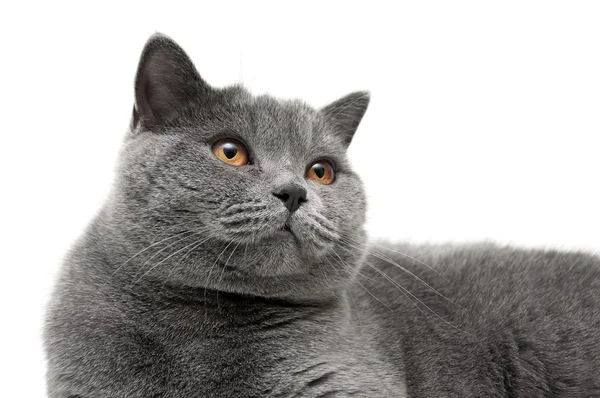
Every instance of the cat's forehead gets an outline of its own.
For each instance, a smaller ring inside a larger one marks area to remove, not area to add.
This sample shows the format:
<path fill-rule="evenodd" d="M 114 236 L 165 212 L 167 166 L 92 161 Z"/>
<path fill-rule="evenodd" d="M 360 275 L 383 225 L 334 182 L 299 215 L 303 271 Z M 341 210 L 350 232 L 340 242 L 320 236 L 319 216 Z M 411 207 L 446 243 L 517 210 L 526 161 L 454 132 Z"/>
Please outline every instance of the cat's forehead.
<path fill-rule="evenodd" d="M 253 120 L 253 130 L 254 140 L 262 145 L 281 150 L 292 148 L 299 150 L 314 145 L 316 140 L 325 133 L 315 111 L 300 101 L 280 100 L 266 96 L 255 97 L 250 105 L 250 115 Z"/>
<path fill-rule="evenodd" d="M 330 128 L 325 122 L 319 111 L 299 100 L 278 99 L 267 95 L 253 96 L 245 91 L 238 91 L 224 102 L 217 105 L 220 109 L 216 114 L 213 126 L 218 129 L 221 136 L 231 134 L 233 138 L 237 137 L 242 139 L 256 151 L 276 153 L 286 153 L 292 156 L 309 157 L 324 153 L 333 153 L 341 156 L 345 151 L 345 147 L 339 138 L 331 133 Z"/>

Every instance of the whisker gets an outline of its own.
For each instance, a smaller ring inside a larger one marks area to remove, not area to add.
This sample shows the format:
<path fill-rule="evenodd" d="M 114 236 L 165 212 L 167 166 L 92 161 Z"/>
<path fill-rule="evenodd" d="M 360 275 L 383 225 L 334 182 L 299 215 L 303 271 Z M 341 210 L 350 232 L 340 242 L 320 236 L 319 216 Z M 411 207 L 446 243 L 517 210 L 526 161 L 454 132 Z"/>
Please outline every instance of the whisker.
<path fill-rule="evenodd" d="M 150 273 L 150 272 L 170 258 L 174 256 L 184 250 L 190 246 L 194 244 L 194 242 L 191 242 L 193 243 L 184 246 L 184 247 L 177 250 L 166 257 L 151 267 L 143 274 L 133 283 L 134 285 L 146 275 Z"/>
<path fill-rule="evenodd" d="M 452 324 L 440 316 L 417 297 L 413 294 L 407 289 L 388 275 L 372 264 L 365 260 L 365 264 L 369 265 L 373 269 L 385 278 L 397 288 L 410 301 L 425 315 L 423 311 L 408 295 L 412 297 L 425 307 L 432 313 L 446 323 L 460 331 L 469 335 L 472 336 L 471 334 L 463 330 Z M 455 303 L 440 294 L 440 296 L 446 299 L 449 303 L 455 304 Z M 353 245 L 349 242 L 345 242 L 356 249 L 357 247 Z M 463 306 L 459 306 L 460 308 L 464 310 Z M 399 266 L 401 270 L 404 267 Z"/>
<path fill-rule="evenodd" d="M 352 278 L 353 276 L 350 270 L 346 269 L 344 264 L 340 264 L 341 268 L 339 269 L 330 261 L 328 256 L 326 253 L 325 258 L 331 267 L 337 272 L 341 279 L 343 276 L 341 272 L 340 271 L 339 273 L 340 269 L 349 273 L 350 277 Z M 352 302 L 352 304 L 354 308 L 358 308 L 358 306 L 351 289 L 347 289 L 348 294 Z M 362 320 L 360 314 L 360 312 L 356 312 L 356 317 L 358 320 L 358 325 L 361 329 L 362 327 Z M 334 254 L 336 254 L 337 255 L 338 254 L 334 252 Z"/>
<path fill-rule="evenodd" d="M 389 263 L 390 264 L 395 266 L 405 272 L 416 280 L 421 283 L 433 292 L 439 296 L 443 298 L 449 302 L 462 308 L 461 306 L 454 302 L 443 294 L 441 293 L 415 274 L 409 270 L 403 267 L 398 264 L 392 259 L 382 254 L 375 252 L 371 252 L 371 254 L 380 259 Z"/>
<path fill-rule="evenodd" d="M 204 291 L 204 300 L 205 310 L 206 310 L 207 290 L 208 283 L 211 275 L 215 267 L 219 260 L 222 255 L 233 242 L 234 241 L 230 241 L 220 253 L 215 260 L 211 267 L 208 275 L 206 279 L 206 285 Z"/>
<path fill-rule="evenodd" d="M 433 292 L 446 300 L 451 303 L 460 307 L 464 309 L 463 307 L 457 304 L 438 291 L 418 276 L 411 271 L 404 267 L 399 264 L 389 257 L 373 249 L 367 247 L 367 252 L 380 259 L 390 264 L 395 266 L 409 275 L 421 283 Z M 341 239 L 341 240 L 348 244 L 356 243 L 347 238 L 349 237 L 345 237 Z M 355 248 L 359 249 L 358 247 L 354 246 Z"/>
<path fill-rule="evenodd" d="M 244 252 L 243 259 L 244 257 L 244 262 L 248 261 L 247 260 L 247 252 L 249 244 L 250 243 L 246 242 Z"/>
<path fill-rule="evenodd" d="M 342 265 L 345 266 L 344 270 L 348 272 L 352 275 L 359 275 L 363 278 L 367 279 L 371 281 L 375 281 L 376 280 L 367 275 L 361 273 L 359 269 L 355 269 L 346 262 L 340 257 L 338 253 L 334 252 L 333 253 L 342 261 Z"/>
<path fill-rule="evenodd" d="M 220 284 L 222 280 L 225 270 L 229 261 L 233 255 L 234 253 L 241 243 L 240 241 L 234 248 L 229 256 L 226 261 L 221 271 L 218 284 Z M 217 306 L 219 306 L 219 302 L 218 289 L 217 292 Z"/>
<path fill-rule="evenodd" d="M 364 262 L 395 286 L 399 291 L 403 293 L 408 300 L 428 319 L 430 318 L 426 314 L 408 295 L 409 295 L 422 305 L 431 313 L 436 317 L 443 321 L 446 324 L 456 329 L 461 332 L 473 337 L 473 335 L 461 329 L 445 319 L 438 314 L 432 309 L 423 302 L 417 297 L 388 275 L 373 265 L 368 262 Z"/>
<path fill-rule="evenodd" d="M 174 266 L 166 277 L 162 287 L 164 287 L 170 278 L 173 273 L 179 266 L 179 265 L 183 264 L 185 259 L 197 248 L 204 243 L 213 238 L 214 237 L 207 237 L 209 238 L 202 239 L 198 241 L 196 241 L 190 245 L 189 245 L 185 247 L 193 246 L 185 253 L 184 253 L 175 266 Z"/>
<path fill-rule="evenodd" d="M 187 235 L 180 239 L 176 240 L 176 241 L 169 244 L 161 249 L 155 253 L 142 264 L 136 272 L 133 277 L 133 278 L 137 278 L 138 274 L 144 269 L 149 262 L 161 253 L 180 242 L 184 241 L 184 240 L 189 238 L 193 235 L 195 235 L 195 231 L 189 231 L 193 233 L 188 235 Z"/>
<path fill-rule="evenodd" d="M 383 249 L 388 250 L 401 255 L 417 262 L 425 266 L 434 272 L 448 283 L 451 283 L 443 274 L 428 264 L 421 260 L 405 253 L 398 251 L 388 247 L 383 246 L 373 241 L 369 241 L 370 244 L 373 245 L 377 246 Z"/>
<path fill-rule="evenodd" d="M 183 234 L 192 233 L 195 231 L 188 230 L 166 238 L 152 244 L 141 250 L 132 256 L 117 268 L 111 275 L 112 278 L 122 267 L 128 263 L 134 258 L 151 248 L 166 241 L 182 235 Z"/>
<path fill-rule="evenodd" d="M 345 270 L 349 272 L 351 277 L 371 296 L 377 301 L 383 305 L 387 308 L 392 312 L 394 312 L 388 305 L 384 303 L 374 295 L 360 282 L 356 276 L 352 274 L 352 272 L 347 270 L 343 268 Z M 333 252 L 339 259 L 342 263 L 342 266 L 348 266 L 346 262 L 345 263 L 341 257 L 340 257 L 338 253 L 334 252 Z"/>

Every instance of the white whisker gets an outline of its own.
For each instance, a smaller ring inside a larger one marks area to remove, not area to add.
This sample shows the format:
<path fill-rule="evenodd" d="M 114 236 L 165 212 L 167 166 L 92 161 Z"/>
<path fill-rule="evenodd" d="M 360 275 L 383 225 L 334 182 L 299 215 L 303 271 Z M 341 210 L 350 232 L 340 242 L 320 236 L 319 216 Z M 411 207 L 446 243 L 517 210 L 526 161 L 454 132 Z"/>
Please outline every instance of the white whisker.
<path fill-rule="evenodd" d="M 195 231 L 187 230 L 161 240 L 152 244 L 141 250 L 132 256 L 117 268 L 111 275 L 112 278 L 122 267 L 128 263 L 134 258 L 151 248 L 168 240 L 172 239 L 181 235 L 194 232 Z"/>
<path fill-rule="evenodd" d="M 461 332 L 466 334 L 472 336 L 471 334 L 461 329 L 442 317 L 433 310 L 417 297 L 388 275 L 382 271 L 372 264 L 364 262 L 381 275 L 399 290 L 428 320 L 429 318 L 426 314 L 410 297 L 414 298 L 415 300 L 423 306 L 431 313 L 436 317 L 441 320 L 446 324 L 456 329 Z"/>
<path fill-rule="evenodd" d="M 461 306 L 455 303 L 437 290 L 430 285 L 421 278 L 406 268 L 400 265 L 389 257 L 371 248 L 367 248 L 367 252 L 376 257 L 390 264 L 395 266 L 409 275 L 421 283 L 433 292 L 443 298 L 449 302 L 462 308 Z M 347 237 L 340 239 L 350 245 L 358 249 L 361 249 L 351 244 L 353 243 L 358 243 L 352 241 Z"/>
<path fill-rule="evenodd" d="M 229 261 L 233 255 L 234 253 L 241 243 L 241 242 L 236 245 L 227 259 L 221 271 L 218 284 L 220 285 L 226 268 Z M 219 306 L 219 302 L 218 289 L 217 292 L 217 306 Z"/>
<path fill-rule="evenodd" d="M 358 279 L 355 275 L 354 276 L 350 270 L 349 272 L 351 276 L 354 280 L 356 282 L 371 296 L 377 301 L 383 305 L 387 308 L 392 312 L 394 312 L 388 305 L 384 303 L 369 291 Z M 338 253 L 334 252 L 334 253 L 339 259 L 342 263 L 343 266 L 348 266 L 339 255 Z M 361 274 L 361 276 L 365 277 L 365 276 Z"/>
<path fill-rule="evenodd" d="M 218 262 L 220 258 L 227 249 L 233 242 L 231 240 L 220 253 L 217 257 L 214 262 L 210 268 L 208 276 L 207 275 L 206 282 L 204 292 L 204 299 L 205 311 L 206 309 L 207 289 L 208 283 L 209 285 L 209 280 L 213 270 Z"/>

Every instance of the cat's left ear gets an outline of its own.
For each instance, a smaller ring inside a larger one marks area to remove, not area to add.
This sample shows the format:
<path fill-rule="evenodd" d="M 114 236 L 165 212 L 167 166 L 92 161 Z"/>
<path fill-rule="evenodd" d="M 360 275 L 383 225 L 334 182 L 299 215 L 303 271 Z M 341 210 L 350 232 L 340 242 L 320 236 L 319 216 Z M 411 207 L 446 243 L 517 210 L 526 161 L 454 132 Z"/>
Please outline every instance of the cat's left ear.
<path fill-rule="evenodd" d="M 192 62 L 181 47 L 167 36 L 158 33 L 150 37 L 143 50 L 139 63 L 135 81 L 135 103 L 132 123 L 134 128 L 141 122 L 141 127 L 149 129 L 157 125 L 166 124 L 177 116 L 177 112 L 183 109 L 190 103 L 199 99 L 207 94 L 210 88 L 201 78 Z"/>
<path fill-rule="evenodd" d="M 370 93 L 366 91 L 352 93 L 328 105 L 320 110 L 325 118 L 333 127 L 335 132 L 342 140 L 347 147 L 350 143 L 368 107 L 370 99 Z"/>

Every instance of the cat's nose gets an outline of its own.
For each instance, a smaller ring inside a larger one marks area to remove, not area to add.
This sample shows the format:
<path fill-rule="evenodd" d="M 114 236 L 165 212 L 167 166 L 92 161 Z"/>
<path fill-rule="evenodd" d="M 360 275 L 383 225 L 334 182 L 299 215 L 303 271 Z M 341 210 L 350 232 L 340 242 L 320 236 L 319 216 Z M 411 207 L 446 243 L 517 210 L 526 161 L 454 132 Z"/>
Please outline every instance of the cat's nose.
<path fill-rule="evenodd" d="M 294 184 L 288 184 L 274 190 L 273 195 L 279 198 L 284 204 L 290 213 L 295 212 L 299 208 L 302 203 L 306 201 L 307 192 L 305 188 Z"/>

